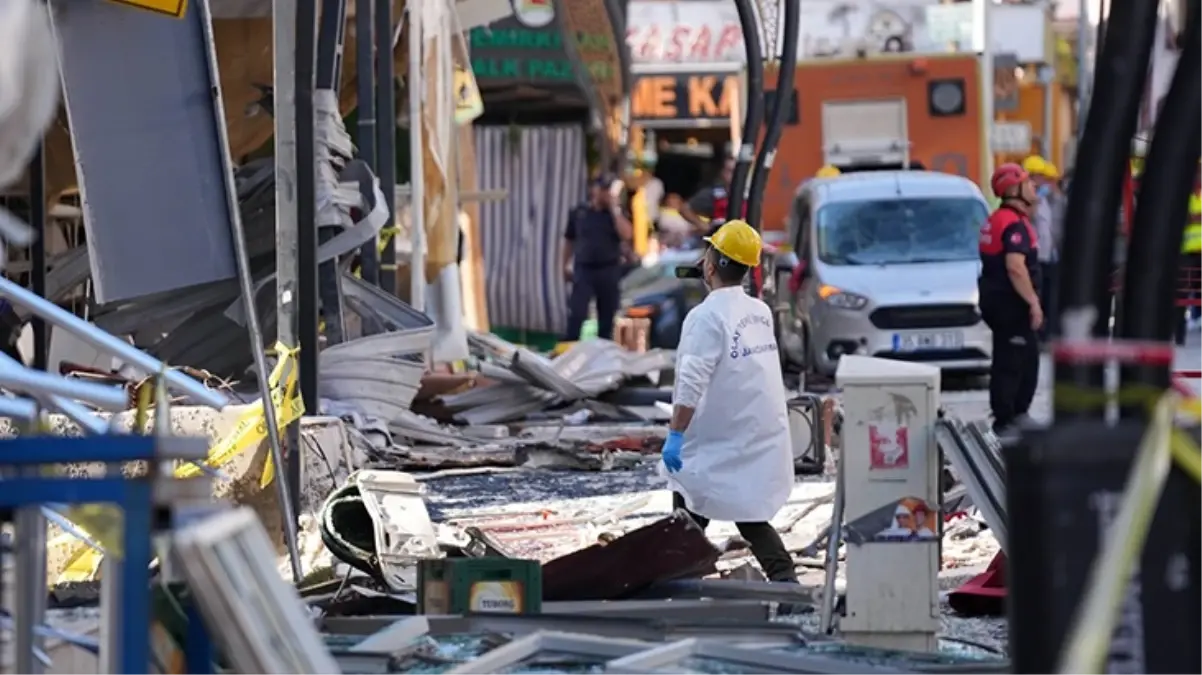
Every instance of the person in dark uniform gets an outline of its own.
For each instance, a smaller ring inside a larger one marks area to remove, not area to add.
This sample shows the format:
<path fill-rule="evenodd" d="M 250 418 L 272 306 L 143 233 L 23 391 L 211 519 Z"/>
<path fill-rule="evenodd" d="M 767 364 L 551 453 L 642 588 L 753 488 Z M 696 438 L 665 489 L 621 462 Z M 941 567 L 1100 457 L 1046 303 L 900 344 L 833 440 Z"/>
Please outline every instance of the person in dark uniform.
<path fill-rule="evenodd" d="M 983 319 L 991 330 L 993 350 L 989 394 L 995 432 L 1000 432 L 1028 413 L 1037 388 L 1040 356 L 1037 334 L 1045 320 L 1040 300 L 1040 269 L 1038 261 L 1038 239 L 1030 215 L 1037 200 L 1035 188 L 1028 174 L 1017 164 L 1008 163 L 997 167 L 991 179 L 991 188 L 1002 203 L 980 229 L 979 249 L 982 266 L 979 281 L 979 307 Z"/>
<path fill-rule="evenodd" d="M 583 324 L 588 317 L 590 302 L 596 301 L 598 337 L 612 340 L 614 320 L 620 301 L 620 280 L 622 276 L 623 242 L 631 241 L 633 229 L 630 222 L 621 211 L 611 189 L 614 179 L 604 175 L 590 184 L 589 201 L 574 208 L 570 214 L 565 234 L 564 261 L 564 276 L 572 285 L 570 296 L 567 341 L 579 340 Z"/>

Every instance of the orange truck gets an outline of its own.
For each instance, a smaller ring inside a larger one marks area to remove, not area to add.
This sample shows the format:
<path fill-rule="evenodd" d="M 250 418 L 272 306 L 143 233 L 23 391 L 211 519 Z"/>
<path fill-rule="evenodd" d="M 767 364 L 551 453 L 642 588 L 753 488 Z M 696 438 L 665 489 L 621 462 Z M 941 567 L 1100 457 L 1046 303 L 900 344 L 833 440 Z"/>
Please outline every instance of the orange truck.
<path fill-rule="evenodd" d="M 855 59 L 821 60 L 799 63 L 794 80 L 797 108 L 784 130 L 764 199 L 762 224 L 765 231 L 782 230 L 798 185 L 827 163 L 846 171 L 906 166 L 962 175 L 980 185 L 985 139 L 982 129 L 979 65 L 975 56 L 954 54 L 917 56 L 898 54 Z M 773 90 L 777 74 L 771 70 L 765 76 L 766 89 Z"/>

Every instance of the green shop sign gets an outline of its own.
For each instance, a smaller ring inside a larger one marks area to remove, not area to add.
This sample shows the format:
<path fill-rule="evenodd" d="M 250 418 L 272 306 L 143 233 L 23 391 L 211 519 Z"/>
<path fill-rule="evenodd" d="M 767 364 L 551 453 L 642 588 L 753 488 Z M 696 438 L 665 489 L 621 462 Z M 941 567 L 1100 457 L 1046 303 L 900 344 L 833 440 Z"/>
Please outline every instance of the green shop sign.
<path fill-rule="evenodd" d="M 476 78 L 483 83 L 505 80 L 570 84 L 575 83 L 571 63 L 565 54 L 562 36 L 556 24 L 543 28 L 527 28 L 510 18 L 487 28 L 475 28 L 470 31 L 470 51 L 473 70 Z M 612 68 L 604 57 L 613 39 L 604 33 L 576 35 L 577 50 L 595 79 L 604 79 L 612 76 Z"/>

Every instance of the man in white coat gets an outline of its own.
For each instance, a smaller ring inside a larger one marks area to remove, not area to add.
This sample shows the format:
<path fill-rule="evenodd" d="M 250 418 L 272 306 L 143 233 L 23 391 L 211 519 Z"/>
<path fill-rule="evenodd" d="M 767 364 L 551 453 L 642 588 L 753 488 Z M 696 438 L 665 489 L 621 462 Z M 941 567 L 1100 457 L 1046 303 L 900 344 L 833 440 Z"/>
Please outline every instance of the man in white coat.
<path fill-rule="evenodd" d="M 744 293 L 742 283 L 749 270 L 759 265 L 762 245 L 759 233 L 742 220 L 730 220 L 706 240 L 710 246 L 702 261 L 702 275 L 711 293 L 685 317 L 678 349 L 673 412 L 662 458 L 674 493 L 674 508 L 684 508 L 703 529 L 712 520 L 734 521 L 769 580 L 796 582 L 795 566 L 778 533 L 768 522 L 787 501 L 793 486 L 793 466 L 784 389 L 771 312 L 765 303 Z"/>

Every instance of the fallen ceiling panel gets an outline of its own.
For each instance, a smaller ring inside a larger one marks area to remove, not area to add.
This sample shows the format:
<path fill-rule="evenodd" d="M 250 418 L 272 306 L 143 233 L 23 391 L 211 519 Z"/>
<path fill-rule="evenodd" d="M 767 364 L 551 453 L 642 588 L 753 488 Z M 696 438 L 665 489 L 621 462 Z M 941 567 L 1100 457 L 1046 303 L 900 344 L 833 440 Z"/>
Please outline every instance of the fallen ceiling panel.
<path fill-rule="evenodd" d="M 222 129 L 221 96 L 211 64 L 215 62 L 208 13 L 190 10 L 180 21 L 166 21 L 156 13 L 133 11 L 117 3 L 51 0 L 52 16 L 61 49 L 61 70 L 75 155 L 96 300 L 103 304 L 236 277 L 229 205 L 236 196 L 228 193 L 228 177 L 233 171 Z"/>

